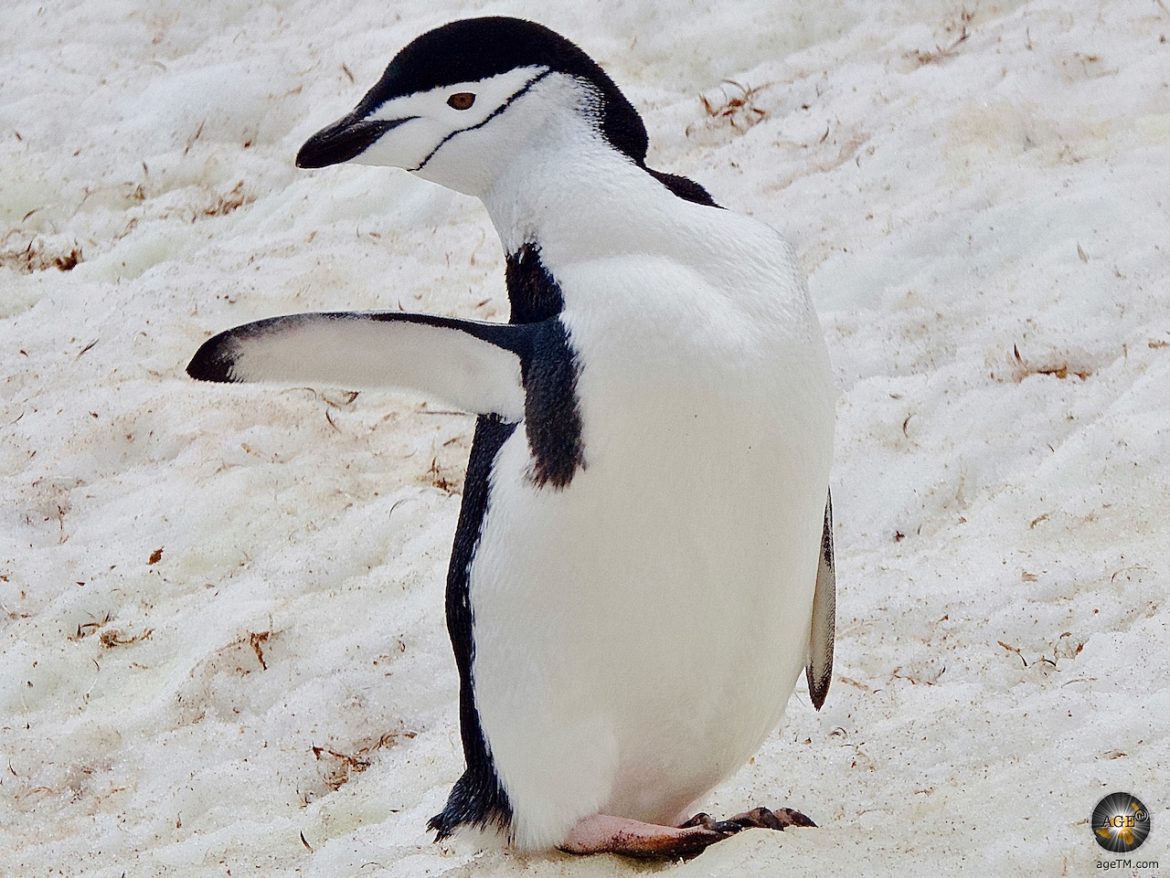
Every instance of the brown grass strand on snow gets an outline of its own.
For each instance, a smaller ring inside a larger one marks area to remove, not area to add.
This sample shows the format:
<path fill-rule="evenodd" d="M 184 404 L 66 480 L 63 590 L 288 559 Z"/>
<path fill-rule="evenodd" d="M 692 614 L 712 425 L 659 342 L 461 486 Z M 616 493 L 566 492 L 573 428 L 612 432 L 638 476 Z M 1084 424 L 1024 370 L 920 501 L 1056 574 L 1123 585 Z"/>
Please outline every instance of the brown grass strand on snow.
<path fill-rule="evenodd" d="M 771 82 L 758 86 L 748 86 L 733 80 L 724 80 L 722 84 L 734 87 L 738 91 L 730 94 L 724 90 L 720 100 L 713 99 L 704 94 L 699 94 L 699 100 L 708 118 L 708 124 L 726 124 L 739 133 L 743 133 L 764 119 L 768 114 L 766 110 L 756 105 L 755 100 L 763 90 L 769 87 Z"/>
<path fill-rule="evenodd" d="M 1087 363 L 1074 363 L 1070 357 L 1051 353 L 1039 359 L 1027 358 L 1020 350 L 1018 344 L 1013 344 L 1010 369 L 1004 370 L 997 367 L 992 369 L 990 376 L 993 380 L 1003 383 L 1019 383 L 1031 376 L 1040 375 L 1052 377 L 1063 380 L 1073 376 L 1084 382 L 1093 375 L 1095 368 Z"/>
<path fill-rule="evenodd" d="M 960 12 L 958 23 L 958 33 L 953 41 L 945 46 L 936 45 L 934 49 L 930 51 L 916 50 L 906 53 L 906 57 L 914 61 L 921 66 L 939 63 L 955 55 L 959 47 L 969 39 L 970 35 L 969 26 L 975 18 L 975 12 L 963 8 Z M 952 30 L 954 26 L 948 26 L 947 30 Z"/>
<path fill-rule="evenodd" d="M 202 215 L 206 217 L 224 216 L 254 201 L 254 196 L 250 195 L 244 191 L 244 181 L 240 180 L 227 192 L 218 196 L 214 202 L 202 210 Z"/>
<path fill-rule="evenodd" d="M 262 670 L 266 671 L 268 667 L 262 645 L 270 639 L 272 631 L 263 631 L 261 632 L 249 632 L 248 642 L 254 652 Z"/>
<path fill-rule="evenodd" d="M 383 734 L 379 738 L 357 748 L 351 754 L 330 747 L 314 745 L 310 749 L 316 761 L 321 761 L 325 757 L 332 761 L 327 770 L 324 780 L 332 790 L 337 790 L 350 779 L 351 774 L 363 772 L 371 766 L 373 761 L 371 755 L 376 751 L 393 747 L 402 739 L 413 739 L 418 733 L 408 729 L 398 729 Z"/>
<path fill-rule="evenodd" d="M 78 265 L 84 258 L 82 250 L 75 241 L 67 250 L 54 250 L 49 248 L 42 238 L 33 238 L 25 246 L 0 251 L 0 268 L 9 268 L 23 274 L 27 274 L 54 269 L 64 272 L 70 271 Z"/>
<path fill-rule="evenodd" d="M 147 628 L 138 634 L 130 636 L 124 636 L 121 632 L 116 629 L 110 629 L 102 632 L 99 636 L 100 643 L 103 648 L 108 649 L 131 645 L 149 639 L 153 633 L 153 629 Z"/>

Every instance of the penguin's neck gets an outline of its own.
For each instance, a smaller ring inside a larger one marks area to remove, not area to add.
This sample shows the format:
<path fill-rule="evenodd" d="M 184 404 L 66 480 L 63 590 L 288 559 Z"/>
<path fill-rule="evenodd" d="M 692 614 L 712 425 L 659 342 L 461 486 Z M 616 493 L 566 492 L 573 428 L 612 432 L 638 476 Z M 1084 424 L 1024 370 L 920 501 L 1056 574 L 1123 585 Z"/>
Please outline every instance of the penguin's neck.
<path fill-rule="evenodd" d="M 597 256 L 655 249 L 655 230 L 668 223 L 672 210 L 683 203 L 647 171 L 605 141 L 588 120 L 576 114 L 550 121 L 530 144 L 513 158 L 482 198 L 508 255 L 518 253 L 525 245 L 538 248 L 550 264 L 563 264 Z"/>

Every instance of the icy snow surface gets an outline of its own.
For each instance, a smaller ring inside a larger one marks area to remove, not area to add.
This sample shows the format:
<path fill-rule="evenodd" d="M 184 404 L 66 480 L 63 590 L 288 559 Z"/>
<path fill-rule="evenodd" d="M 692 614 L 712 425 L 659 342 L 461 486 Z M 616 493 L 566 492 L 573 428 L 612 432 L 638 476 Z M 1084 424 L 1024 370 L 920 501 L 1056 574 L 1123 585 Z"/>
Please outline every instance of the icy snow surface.
<path fill-rule="evenodd" d="M 1086 823 L 1094 802 L 1111 790 L 1133 791 L 1155 811 L 1144 855 L 1170 866 L 1170 655 L 1167 645 L 1170 394 L 1170 11 L 1159 0 L 901 3 L 725 0 L 717 4 L 376 2 L 372 0 L 7 2 L 0 53 L 0 499 L 0 875 L 627 875 L 656 870 L 606 857 L 582 860 L 433 844 L 423 827 L 459 773 L 455 672 L 442 620 L 442 587 L 472 420 L 393 394 L 195 385 L 182 368 L 207 334 L 249 319 L 297 310 L 399 308 L 500 320 L 506 312 L 499 245 L 480 205 L 394 170 L 353 167 L 297 172 L 291 158 L 309 134 L 349 110 L 401 44 L 434 24 L 476 12 L 530 15 L 572 37 L 603 63 L 647 118 L 654 166 L 696 177 L 724 204 L 771 222 L 797 245 L 824 323 L 841 391 L 835 470 L 840 596 L 837 675 L 823 713 L 813 713 L 801 683 L 781 727 L 752 762 L 701 804 L 716 815 L 763 803 L 798 806 L 822 829 L 739 835 L 676 870 L 681 875 L 929 873 L 1090 874 L 1101 857 Z"/>

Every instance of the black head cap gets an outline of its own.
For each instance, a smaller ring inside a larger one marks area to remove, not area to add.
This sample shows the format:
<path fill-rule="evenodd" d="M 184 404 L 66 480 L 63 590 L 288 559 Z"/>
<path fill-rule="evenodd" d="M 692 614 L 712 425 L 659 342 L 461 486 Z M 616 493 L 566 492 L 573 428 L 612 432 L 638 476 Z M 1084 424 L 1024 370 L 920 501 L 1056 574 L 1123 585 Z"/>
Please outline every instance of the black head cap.
<path fill-rule="evenodd" d="M 505 17 L 484 17 L 454 21 L 419 36 L 399 52 L 376 85 L 369 91 L 357 108 L 356 114 L 365 115 L 390 99 L 441 86 L 487 78 L 519 67 L 540 66 L 588 81 L 600 95 L 600 130 L 612 146 L 642 165 L 648 148 L 647 132 L 638 113 L 604 71 L 578 46 L 548 28 L 527 20 Z"/>

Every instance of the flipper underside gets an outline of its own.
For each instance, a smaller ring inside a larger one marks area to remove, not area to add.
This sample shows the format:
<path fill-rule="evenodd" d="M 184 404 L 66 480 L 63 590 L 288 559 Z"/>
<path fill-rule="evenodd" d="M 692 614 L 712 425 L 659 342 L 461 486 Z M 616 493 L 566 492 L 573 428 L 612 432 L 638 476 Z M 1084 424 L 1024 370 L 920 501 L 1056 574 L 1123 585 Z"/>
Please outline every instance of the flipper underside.
<path fill-rule="evenodd" d="M 515 423 L 524 417 L 525 395 L 521 367 L 533 334 L 531 325 L 498 324 L 398 312 L 325 312 L 283 316 L 244 324 L 214 336 L 202 345 L 186 369 L 191 377 L 204 381 L 323 385 L 351 389 L 401 388 L 423 392 L 474 414 L 493 415 Z"/>
<path fill-rule="evenodd" d="M 832 678 L 835 631 L 835 612 L 836 608 L 832 502 L 830 495 L 826 503 L 821 545 L 812 612 L 806 671 L 806 679 L 814 707 L 819 710 L 824 703 Z"/>

